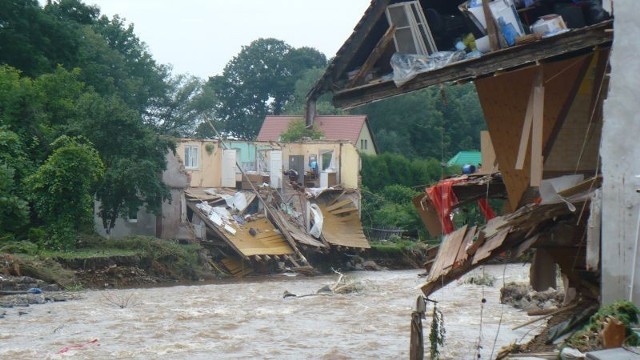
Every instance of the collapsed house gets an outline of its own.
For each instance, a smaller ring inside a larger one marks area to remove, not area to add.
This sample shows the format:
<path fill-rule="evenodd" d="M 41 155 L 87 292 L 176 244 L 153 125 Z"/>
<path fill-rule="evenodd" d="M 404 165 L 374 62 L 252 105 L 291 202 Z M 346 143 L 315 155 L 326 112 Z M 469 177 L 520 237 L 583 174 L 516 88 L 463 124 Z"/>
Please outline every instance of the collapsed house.
<path fill-rule="evenodd" d="M 531 249 L 535 250 L 531 273 L 533 288 L 543 289 L 555 283 L 555 263 L 559 266 L 568 283 L 579 295 L 601 301 L 610 302 L 617 299 L 602 291 L 608 281 L 618 284 L 624 277 L 627 285 L 634 253 L 623 255 L 633 242 L 628 235 L 624 244 L 618 239 L 601 237 L 603 205 L 602 196 L 603 166 L 600 162 L 603 122 L 603 105 L 609 86 L 610 55 L 613 38 L 613 22 L 599 1 L 564 2 L 560 1 L 430 1 L 374 0 L 315 87 L 308 93 L 307 124 L 313 123 L 315 102 L 323 93 L 332 92 L 334 106 L 348 108 L 440 84 L 475 83 L 488 130 L 483 136 L 483 165 L 480 173 L 444 180 L 413 200 L 430 233 L 444 235 L 439 251 L 422 290 L 427 296 L 467 272 L 499 256 L 516 257 Z M 478 201 L 487 224 L 466 224 L 456 228 L 450 219 L 455 207 Z M 612 249 L 606 242 L 617 245 L 617 252 L 623 259 L 625 271 L 605 257 L 601 249 Z M 496 216 L 486 202 L 493 197 L 505 199 L 504 215 Z M 617 297 L 628 297 L 630 291 L 617 284 Z M 630 167 L 625 165 L 624 179 L 630 178 Z M 635 210 L 626 214 L 626 220 L 635 219 Z M 619 177 L 611 186 L 624 186 Z M 484 149 L 489 142 L 491 151 Z"/>
<path fill-rule="evenodd" d="M 288 144 L 232 142 L 181 140 L 178 149 L 178 154 L 184 154 L 185 171 L 191 177 L 190 186 L 186 191 L 187 221 L 194 226 L 196 240 L 212 245 L 229 272 L 242 275 L 245 271 L 239 264 L 244 260 L 251 269 L 277 266 L 298 269 L 313 267 L 305 254 L 353 251 L 369 248 L 369 244 L 363 234 L 360 222 L 359 154 L 352 143 L 336 141 L 308 141 Z M 208 161 L 217 157 L 221 161 Z"/>
<path fill-rule="evenodd" d="M 262 272 L 292 270 L 302 272 L 313 272 L 314 268 L 308 256 L 355 253 L 371 247 L 363 233 L 360 217 L 361 199 L 359 189 L 360 158 L 357 148 L 349 141 L 305 141 L 283 144 L 272 142 L 250 142 L 191 139 L 179 139 L 175 153 L 167 154 L 168 166 L 162 177 L 171 190 L 171 202 L 163 203 L 162 214 L 157 217 L 144 212 L 133 219 L 122 219 L 112 233 L 114 237 L 139 234 L 199 243 L 208 248 L 212 256 L 210 263 L 212 267 L 236 276 L 243 276 L 256 271 Z"/>

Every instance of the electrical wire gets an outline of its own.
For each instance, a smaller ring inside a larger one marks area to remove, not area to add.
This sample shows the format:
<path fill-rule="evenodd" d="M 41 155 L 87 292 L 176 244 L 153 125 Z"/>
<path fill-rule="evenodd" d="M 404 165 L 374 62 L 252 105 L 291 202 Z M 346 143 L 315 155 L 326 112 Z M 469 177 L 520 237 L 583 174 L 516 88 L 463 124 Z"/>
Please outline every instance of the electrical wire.
<path fill-rule="evenodd" d="M 494 340 L 492 349 L 490 357 L 490 359 L 493 359 L 493 356 L 500 331 L 502 323 L 504 313 L 504 309 L 505 303 L 501 301 L 501 311 L 498 326 Z M 502 277 L 502 288 L 506 287 L 505 286 L 505 279 L 507 266 L 507 262 L 505 258 L 504 261 L 504 265 Z"/>

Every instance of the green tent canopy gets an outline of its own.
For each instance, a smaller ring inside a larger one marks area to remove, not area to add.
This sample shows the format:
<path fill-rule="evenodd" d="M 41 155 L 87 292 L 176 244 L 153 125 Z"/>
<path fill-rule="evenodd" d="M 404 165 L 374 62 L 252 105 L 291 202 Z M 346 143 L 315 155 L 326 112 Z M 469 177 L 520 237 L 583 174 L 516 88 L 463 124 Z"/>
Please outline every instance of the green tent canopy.
<path fill-rule="evenodd" d="M 473 165 L 477 167 L 481 162 L 481 152 L 477 151 L 460 151 L 452 158 L 447 162 L 447 166 L 458 166 L 462 167 L 465 165 Z"/>

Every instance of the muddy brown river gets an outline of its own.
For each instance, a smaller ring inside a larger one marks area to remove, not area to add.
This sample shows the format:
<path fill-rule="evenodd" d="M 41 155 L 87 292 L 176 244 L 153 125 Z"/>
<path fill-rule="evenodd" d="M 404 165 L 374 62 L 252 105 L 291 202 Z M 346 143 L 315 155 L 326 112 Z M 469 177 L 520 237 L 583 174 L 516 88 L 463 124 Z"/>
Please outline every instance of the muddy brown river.
<path fill-rule="evenodd" d="M 298 294 L 312 293 L 324 285 L 334 283 L 336 275 L 310 278 L 277 276 L 219 284 L 141 289 L 86 291 L 79 300 L 20 308 L 0 309 L 6 316 L 0 320 L 0 359 L 342 359 L 408 359 L 410 315 L 422 282 L 417 271 L 356 272 L 347 274 L 365 283 L 366 289 L 359 294 L 281 298 L 285 290 Z M 513 331 L 513 327 L 527 321 L 528 317 L 523 312 L 498 303 L 504 265 L 490 265 L 483 270 L 497 277 L 495 288 L 453 283 L 433 295 L 444 313 L 446 336 L 442 359 L 475 359 L 480 339 L 480 357 L 487 360 L 494 349 L 494 357 L 502 346 L 534 335 L 541 324 L 535 324 Z M 505 282 L 526 280 L 528 268 L 521 265 L 507 265 Z M 487 301 L 480 317 L 483 292 Z M 113 304 L 126 303 L 124 309 Z"/>

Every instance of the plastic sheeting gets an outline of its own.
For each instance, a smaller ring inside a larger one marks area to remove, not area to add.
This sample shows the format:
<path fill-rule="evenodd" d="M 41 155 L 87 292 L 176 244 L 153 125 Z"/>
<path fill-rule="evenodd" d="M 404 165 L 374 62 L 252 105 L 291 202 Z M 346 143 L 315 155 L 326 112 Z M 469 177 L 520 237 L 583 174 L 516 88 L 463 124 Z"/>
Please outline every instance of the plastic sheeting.
<path fill-rule="evenodd" d="M 393 79 L 398 88 L 421 73 L 438 69 L 448 65 L 465 59 L 466 55 L 465 51 L 439 51 L 428 56 L 425 55 L 394 53 L 391 59 L 390 63 L 393 69 Z"/>
<path fill-rule="evenodd" d="M 314 222 L 314 224 L 309 232 L 309 234 L 315 237 L 316 238 L 320 238 L 322 232 L 323 222 L 323 217 L 322 212 L 320 208 L 317 204 L 310 204 L 310 209 L 312 214 L 312 218 Z"/>
<path fill-rule="evenodd" d="M 241 192 L 238 192 L 233 195 L 222 195 L 222 197 L 230 208 L 234 209 L 241 213 L 246 209 L 249 204 L 245 193 Z"/>

